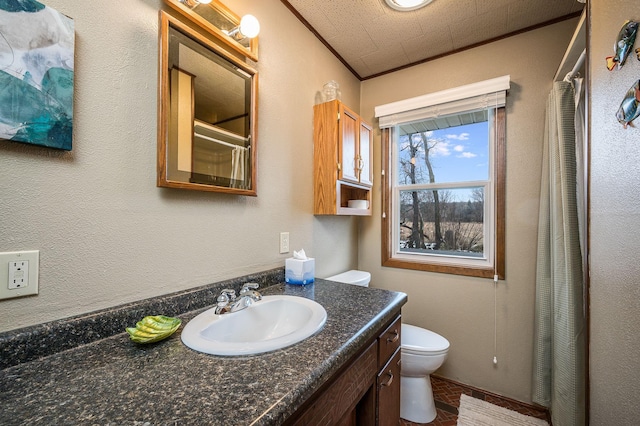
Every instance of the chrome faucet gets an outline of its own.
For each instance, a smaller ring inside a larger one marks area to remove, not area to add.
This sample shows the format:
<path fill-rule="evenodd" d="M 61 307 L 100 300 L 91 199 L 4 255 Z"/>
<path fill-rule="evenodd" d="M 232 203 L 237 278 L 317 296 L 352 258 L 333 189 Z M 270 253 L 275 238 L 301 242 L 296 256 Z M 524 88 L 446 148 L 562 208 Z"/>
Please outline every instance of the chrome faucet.
<path fill-rule="evenodd" d="M 262 295 L 256 290 L 260 285 L 256 283 L 245 283 L 242 288 L 238 297 L 236 297 L 235 290 L 231 289 L 223 289 L 217 299 L 217 306 L 215 310 L 215 314 L 219 315 L 227 313 L 231 313 L 239 311 L 251 306 L 253 303 L 262 299 Z"/>

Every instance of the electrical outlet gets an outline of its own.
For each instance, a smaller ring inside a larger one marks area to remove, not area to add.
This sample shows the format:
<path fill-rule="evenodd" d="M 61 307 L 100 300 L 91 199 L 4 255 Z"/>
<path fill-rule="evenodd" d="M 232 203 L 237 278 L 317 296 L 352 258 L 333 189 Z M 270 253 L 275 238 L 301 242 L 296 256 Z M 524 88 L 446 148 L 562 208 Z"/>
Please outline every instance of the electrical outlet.
<path fill-rule="evenodd" d="M 280 252 L 281 254 L 290 252 L 289 251 L 289 232 L 281 232 L 280 235 Z"/>
<path fill-rule="evenodd" d="M 28 274 L 29 272 L 29 260 L 23 260 L 19 261 L 9 261 L 8 282 L 8 288 L 11 290 L 17 289 L 24 288 L 28 286 L 29 278 Z"/>
<path fill-rule="evenodd" d="M 38 294 L 39 256 L 39 251 L 34 251 L 12 252 L 0 253 L 0 299 L 5 299 Z"/>

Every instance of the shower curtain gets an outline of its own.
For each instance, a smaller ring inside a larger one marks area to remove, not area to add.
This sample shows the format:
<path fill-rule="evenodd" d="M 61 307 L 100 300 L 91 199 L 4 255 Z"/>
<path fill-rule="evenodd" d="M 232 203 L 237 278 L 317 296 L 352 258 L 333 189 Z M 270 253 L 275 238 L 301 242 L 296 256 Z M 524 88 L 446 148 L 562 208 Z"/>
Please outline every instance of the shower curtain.
<path fill-rule="evenodd" d="M 232 149 L 232 154 L 231 181 L 231 187 L 238 188 L 245 188 L 245 155 L 246 149 L 242 147 L 237 147 Z"/>
<path fill-rule="evenodd" d="M 581 246 L 581 227 L 584 223 L 583 174 L 583 131 L 576 132 L 576 126 L 583 126 L 582 101 L 575 101 L 575 93 L 582 94 L 582 85 L 580 80 L 574 82 L 556 81 L 548 100 L 546 117 L 538 231 L 538 253 L 536 277 L 536 294 L 533 384 L 533 401 L 550 409 L 553 426 L 585 425 L 585 331 L 586 326 L 584 300 L 583 261 Z"/>

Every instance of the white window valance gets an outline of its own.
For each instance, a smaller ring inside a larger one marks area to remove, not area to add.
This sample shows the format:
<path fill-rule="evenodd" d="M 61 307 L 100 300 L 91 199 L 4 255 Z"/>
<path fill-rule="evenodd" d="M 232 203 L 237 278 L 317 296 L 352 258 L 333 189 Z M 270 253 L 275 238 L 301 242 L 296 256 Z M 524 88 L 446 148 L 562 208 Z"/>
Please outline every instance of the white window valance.
<path fill-rule="evenodd" d="M 500 77 L 416 97 L 381 105 L 375 107 L 375 115 L 379 120 L 380 128 L 392 127 L 398 124 L 410 122 L 493 107 L 503 107 L 506 102 L 506 92 L 510 87 L 510 75 Z"/>

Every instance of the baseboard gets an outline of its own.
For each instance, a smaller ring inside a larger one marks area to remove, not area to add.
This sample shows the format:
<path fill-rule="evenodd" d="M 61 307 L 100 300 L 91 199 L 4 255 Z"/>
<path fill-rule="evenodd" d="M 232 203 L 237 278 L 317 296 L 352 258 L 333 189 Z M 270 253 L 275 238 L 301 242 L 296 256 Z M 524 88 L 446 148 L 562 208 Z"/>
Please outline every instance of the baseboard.
<path fill-rule="evenodd" d="M 551 421 L 549 411 L 544 407 L 526 403 L 462 383 L 456 381 L 451 379 L 435 375 L 431 375 L 431 379 L 436 407 L 449 413 L 457 415 L 460 402 L 460 394 L 465 394 L 520 413 L 545 420 L 551 425 Z"/>

